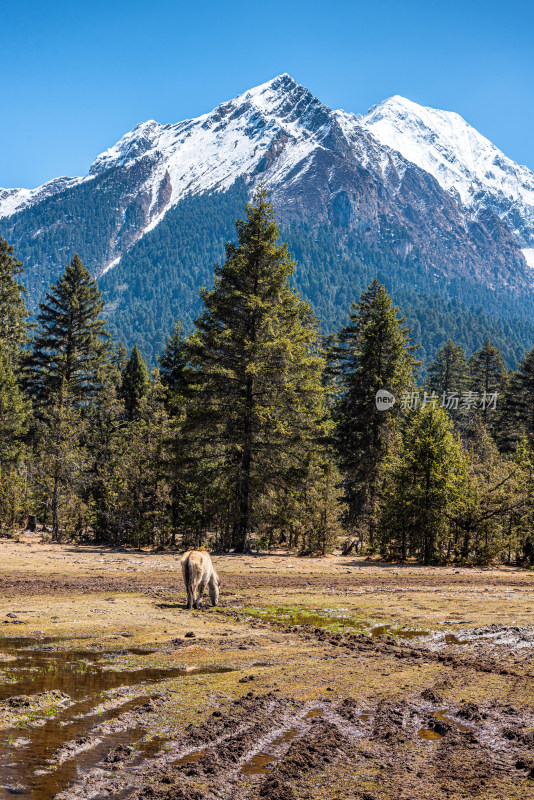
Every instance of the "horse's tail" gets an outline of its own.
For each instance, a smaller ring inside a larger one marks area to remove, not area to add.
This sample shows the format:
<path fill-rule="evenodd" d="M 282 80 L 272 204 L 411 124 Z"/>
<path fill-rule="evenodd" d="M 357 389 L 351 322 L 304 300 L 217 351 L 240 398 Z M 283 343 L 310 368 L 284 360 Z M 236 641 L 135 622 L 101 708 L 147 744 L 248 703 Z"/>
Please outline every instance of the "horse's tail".
<path fill-rule="evenodd" d="M 184 575 L 186 587 L 188 590 L 192 587 L 191 570 L 190 559 L 189 555 L 184 563 Z"/>

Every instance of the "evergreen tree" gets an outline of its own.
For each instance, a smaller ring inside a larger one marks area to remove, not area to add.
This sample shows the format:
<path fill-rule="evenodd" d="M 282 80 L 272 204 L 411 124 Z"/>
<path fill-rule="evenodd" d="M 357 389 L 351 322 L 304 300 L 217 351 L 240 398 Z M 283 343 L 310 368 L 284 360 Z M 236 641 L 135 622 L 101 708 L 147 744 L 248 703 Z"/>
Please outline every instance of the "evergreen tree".
<path fill-rule="evenodd" d="M 19 361 L 20 351 L 27 338 L 27 313 L 24 298 L 27 293 L 25 288 L 16 280 L 16 276 L 23 272 L 22 265 L 14 256 L 14 249 L 0 236 L 0 341 L 4 349 L 4 357 L 13 365 Z"/>
<path fill-rule="evenodd" d="M 184 379 L 184 372 L 186 364 L 186 352 L 181 325 L 178 320 L 174 326 L 172 334 L 168 338 L 163 353 L 157 358 L 161 368 L 160 372 L 162 384 L 171 390 L 182 390 Z"/>
<path fill-rule="evenodd" d="M 454 524 L 451 540 L 454 556 L 464 561 L 486 564 L 496 557 L 516 548 L 518 522 L 524 513 L 527 499 L 521 465 L 501 456 L 492 438 L 481 420 L 477 418 L 474 428 L 474 433 L 467 448 L 469 467 L 461 501 L 456 509 L 449 509 L 449 518 Z"/>
<path fill-rule="evenodd" d="M 35 443 L 36 459 L 34 472 L 35 490 L 36 498 L 40 504 L 45 521 L 51 524 L 53 540 L 60 541 L 67 534 L 81 534 L 91 522 L 91 510 L 83 500 L 89 469 L 89 458 L 85 442 L 87 434 L 87 419 L 82 415 L 82 411 L 68 392 L 66 379 L 64 379 L 58 393 L 50 404 L 43 412 L 35 433 Z"/>
<path fill-rule="evenodd" d="M 449 531 L 449 515 L 453 514 L 461 501 L 467 473 L 467 461 L 460 442 L 453 434 L 451 421 L 442 409 L 429 405 L 418 409 L 408 420 L 399 451 L 389 458 L 386 473 L 386 494 L 381 521 L 382 547 L 385 552 L 403 557 L 414 556 L 428 565 L 444 558 Z"/>
<path fill-rule="evenodd" d="M 119 341 L 115 348 L 113 348 L 111 355 L 111 363 L 115 370 L 115 374 L 121 379 L 128 360 L 128 355 L 127 350 L 121 341 Z"/>
<path fill-rule="evenodd" d="M 341 477 L 332 459 L 322 456 L 311 460 L 305 487 L 302 508 L 303 524 L 300 539 L 300 552 L 305 553 L 319 553 L 323 556 L 334 547 L 337 539 L 343 532 L 341 519 L 344 509 L 342 498 L 342 486 Z"/>
<path fill-rule="evenodd" d="M 455 392 L 461 399 L 461 394 L 469 388 L 469 369 L 463 348 L 459 345 L 455 345 L 452 340 L 448 339 L 444 346 L 440 349 L 432 363 L 428 367 L 425 385 L 428 391 L 436 392 L 442 403 L 442 407 L 446 407 L 446 400 L 448 395 Z"/>
<path fill-rule="evenodd" d="M 52 286 L 40 308 L 37 319 L 38 327 L 27 362 L 26 383 L 28 391 L 34 398 L 38 407 L 42 407 L 59 398 L 62 391 L 68 395 L 74 405 L 88 405 L 102 385 L 109 351 L 109 335 L 100 316 L 104 305 L 96 284 L 76 253 L 56 285 Z"/>
<path fill-rule="evenodd" d="M 99 540 L 110 543 L 116 546 L 125 543 L 134 544 L 138 547 L 145 545 L 167 545 L 172 541 L 171 520 L 169 512 L 170 499 L 168 460 L 168 444 L 170 437 L 169 419 L 165 407 L 165 393 L 156 370 L 155 378 L 138 401 L 135 418 L 126 425 L 114 426 L 107 448 L 107 460 L 100 460 L 98 484 L 95 488 L 96 529 Z"/>
<path fill-rule="evenodd" d="M 14 372 L 9 365 L 3 346 L 0 343 L 0 465 L 16 464 L 20 459 L 23 449 L 23 438 L 27 428 L 30 409 L 17 384 Z"/>
<path fill-rule="evenodd" d="M 187 354 L 182 332 L 181 324 L 177 320 L 172 333 L 168 338 L 163 353 L 157 358 L 161 368 L 160 372 L 162 385 L 166 388 L 167 396 L 167 408 L 176 415 L 183 404 L 183 400 L 186 389 L 186 376 Z"/>
<path fill-rule="evenodd" d="M 534 567 L 534 451 L 531 443 L 524 434 L 517 445 L 512 461 L 521 469 L 521 480 L 525 501 L 522 508 L 517 509 L 510 519 L 510 528 L 514 524 L 516 537 L 514 544 L 516 545 L 515 560 L 518 565 Z M 509 560 L 511 562 L 511 551 Z"/>
<path fill-rule="evenodd" d="M 229 530 L 232 545 L 238 550 L 245 549 L 249 530 L 262 524 L 258 510 L 271 491 L 275 508 L 281 493 L 291 486 L 300 486 L 304 478 L 303 459 L 321 432 L 320 420 L 323 413 L 323 391 L 320 380 L 323 361 L 317 352 L 318 340 L 315 321 L 308 306 L 288 284 L 294 269 L 286 245 L 280 245 L 273 210 L 264 190 L 259 190 L 246 209 L 246 219 L 237 222 L 238 244 L 226 244 L 226 260 L 222 266 L 215 268 L 215 289 L 201 293 L 205 307 L 188 342 L 190 397 L 187 421 L 191 449 L 198 458 L 198 471 L 211 494 L 218 491 L 221 526 Z"/>
<path fill-rule="evenodd" d="M 120 394 L 126 410 L 127 419 L 131 421 L 135 419 L 139 412 L 140 404 L 142 399 L 147 393 L 150 383 L 150 378 L 147 366 L 142 357 L 137 346 L 138 345 L 134 345 L 130 357 L 127 362 L 123 372 Z"/>
<path fill-rule="evenodd" d="M 481 415 L 486 425 L 495 419 L 499 397 L 502 401 L 507 379 L 507 374 L 503 359 L 499 350 L 491 344 L 491 340 L 487 339 L 483 347 L 471 357 L 469 366 L 470 370 L 471 389 L 479 394 L 482 399 Z M 491 400 L 495 394 L 495 403 Z"/>
<path fill-rule="evenodd" d="M 525 355 L 517 370 L 510 375 L 504 395 L 502 405 L 499 406 L 498 419 L 495 425 L 495 437 L 502 452 L 513 453 L 522 437 L 526 436 L 530 446 L 534 441 L 534 349 Z"/>
<path fill-rule="evenodd" d="M 410 344 L 410 334 L 384 286 L 376 278 L 361 296 L 359 304 L 352 304 L 349 324 L 342 328 L 332 355 L 332 370 L 337 382 L 337 398 L 334 410 L 336 426 L 335 437 L 348 507 L 347 521 L 352 529 L 360 527 L 369 532 L 370 545 L 374 546 L 375 515 L 381 477 L 380 470 L 392 436 L 393 424 L 401 412 L 401 395 L 414 387 L 414 369 L 419 365 L 414 356 L 415 347 Z M 396 402 L 391 410 L 379 411 L 376 404 L 376 394 L 381 388 L 395 395 Z"/>
<path fill-rule="evenodd" d="M 25 446 L 24 439 L 28 426 L 30 411 L 29 405 L 23 396 L 5 354 L 3 346 L 0 342 L 0 527 L 4 524 L 11 528 L 23 513 L 26 490 Z"/>

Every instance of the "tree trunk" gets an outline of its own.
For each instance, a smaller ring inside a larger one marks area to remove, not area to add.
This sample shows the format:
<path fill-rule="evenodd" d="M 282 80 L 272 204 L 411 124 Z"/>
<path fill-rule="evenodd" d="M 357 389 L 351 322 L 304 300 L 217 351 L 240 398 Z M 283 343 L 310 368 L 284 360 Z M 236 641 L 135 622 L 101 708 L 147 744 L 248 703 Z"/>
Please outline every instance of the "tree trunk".
<path fill-rule="evenodd" d="M 54 485 L 53 489 L 51 505 L 52 515 L 52 539 L 55 541 L 59 541 L 59 521 L 58 516 L 59 496 L 59 482 L 57 478 L 54 478 Z"/>
<path fill-rule="evenodd" d="M 251 443 L 252 435 L 253 397 L 253 378 L 249 377 L 246 384 L 246 399 L 245 416 L 243 422 L 243 438 L 244 444 L 240 470 L 239 493 L 239 519 L 234 531 L 234 539 L 233 544 L 235 552 L 244 552 L 247 547 L 247 539 L 250 521 L 250 510 L 249 506 L 250 492 L 250 478 L 252 459 L 252 452 Z"/>

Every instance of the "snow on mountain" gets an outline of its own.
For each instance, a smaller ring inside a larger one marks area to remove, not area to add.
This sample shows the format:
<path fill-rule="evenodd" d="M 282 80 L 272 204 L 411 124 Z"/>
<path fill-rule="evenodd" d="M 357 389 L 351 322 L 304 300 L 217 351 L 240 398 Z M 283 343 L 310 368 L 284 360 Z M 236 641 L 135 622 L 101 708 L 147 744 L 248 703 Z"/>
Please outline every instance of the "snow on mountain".
<path fill-rule="evenodd" d="M 4 189 L 0 188 L 0 217 L 8 216 L 17 212 L 25 207 L 66 189 L 79 183 L 84 179 L 80 177 L 59 177 L 48 182 L 34 189 L 16 188 L 12 189 Z"/>
<path fill-rule="evenodd" d="M 59 179 L 36 189 L 0 190 L 0 217 L 12 214 L 68 186 L 92 179 L 115 167 L 122 167 L 141 159 L 150 163 L 149 174 L 138 192 L 149 195 L 148 223 L 144 233 L 156 226 L 168 209 L 180 201 L 184 196 L 228 188 L 240 177 L 249 178 L 269 152 L 276 154 L 265 181 L 272 186 L 286 180 L 295 163 L 305 160 L 320 144 L 320 139 L 328 133 L 329 110 L 286 73 L 219 106 L 210 113 L 175 124 L 160 124 L 152 120 L 138 125 L 94 161 L 86 178 Z"/>
<path fill-rule="evenodd" d="M 506 222 L 519 244 L 527 248 L 534 245 L 534 174 L 526 167 L 517 165 L 457 114 L 421 106 L 400 96 L 394 96 L 373 107 L 365 117 L 341 111 L 331 111 L 286 73 L 219 106 L 210 113 L 175 124 L 160 124 L 152 120 L 139 124 L 95 160 L 85 178 L 57 178 L 35 189 L 0 189 L 0 217 L 8 216 L 49 196 L 103 174 L 111 168 L 124 166 L 142 158 L 150 160 L 149 174 L 141 188 L 149 197 L 148 222 L 145 232 L 156 226 L 167 210 L 187 195 L 228 188 L 238 177 L 250 178 L 264 161 L 262 180 L 273 189 L 285 182 L 286 193 L 296 176 L 289 177 L 298 163 L 301 173 L 312 152 L 322 147 L 336 121 L 362 166 L 369 169 L 395 170 L 401 178 L 409 161 L 432 175 L 446 191 L 474 213 L 487 208 Z"/>
<path fill-rule="evenodd" d="M 516 164 L 456 113 L 424 107 L 400 96 L 394 96 L 373 107 L 361 120 L 361 124 L 378 140 L 434 176 L 443 188 L 475 212 L 482 208 L 490 209 L 506 222 L 520 244 L 534 246 L 534 174 L 527 167 Z"/>
<path fill-rule="evenodd" d="M 157 224 L 166 210 L 187 195 L 228 188 L 239 177 L 250 177 L 267 151 L 272 155 L 263 179 L 272 188 L 287 179 L 294 166 L 303 163 L 328 135 L 334 118 L 366 169 L 381 164 L 384 170 L 394 168 L 402 177 L 408 160 L 434 176 L 445 190 L 474 211 L 484 208 L 494 211 L 508 226 L 523 246 L 534 245 L 534 175 L 528 168 L 517 165 L 457 114 L 421 106 L 400 96 L 394 96 L 373 107 L 365 117 L 341 111 L 332 112 L 289 76 L 283 74 L 219 106 L 210 113 L 175 124 L 160 124 L 152 120 L 139 124 L 95 160 L 85 178 L 57 178 L 35 189 L 0 189 L 0 217 L 8 216 L 53 194 L 102 174 L 111 167 L 119 167 L 148 156 L 154 163 L 143 189 L 151 195 L 148 230 Z M 162 209 L 160 186 L 166 185 L 165 202 Z"/>
<path fill-rule="evenodd" d="M 68 194 L 68 209 L 57 212 L 62 224 L 84 231 L 84 204 L 78 199 L 87 195 L 89 181 L 95 181 L 94 199 L 105 220 L 91 235 L 91 268 L 99 275 L 117 265 L 126 251 L 160 222 L 185 197 L 229 189 L 241 177 L 249 188 L 261 180 L 270 190 L 283 220 L 303 220 L 357 233 L 374 247 L 390 246 L 403 259 L 415 249 L 429 266 L 438 264 L 449 276 L 457 270 L 481 276 L 492 286 L 514 284 L 519 274 L 530 283 L 532 271 L 524 278 L 525 263 L 517 247 L 534 245 L 534 176 L 526 168 L 515 165 L 457 115 L 420 107 L 397 96 L 377 106 L 364 118 L 342 111 L 332 111 L 286 73 L 242 94 L 199 117 L 174 124 L 161 124 L 153 120 L 141 123 L 95 159 L 85 178 L 59 178 L 36 189 L 0 190 L 0 216 L 10 220 L 4 227 L 12 237 L 37 237 L 31 247 L 41 246 L 39 236 L 49 235 L 58 221 L 48 203 L 37 231 L 27 227 L 19 212 L 55 195 L 58 201 L 66 189 L 73 189 L 77 197 Z M 46 253 L 46 261 L 62 256 Z M 515 241 L 508 229 L 516 231 Z"/>
<path fill-rule="evenodd" d="M 90 175 L 97 175 L 113 166 L 120 166 L 148 154 L 153 158 L 154 163 L 144 188 L 151 196 L 149 215 L 150 221 L 145 232 L 156 226 L 168 208 L 178 203 L 184 196 L 227 189 L 240 177 L 249 178 L 270 148 L 278 140 L 277 157 L 268 176 L 268 184 L 273 186 L 286 180 L 295 163 L 304 159 L 318 146 L 326 131 L 329 110 L 288 75 L 282 75 L 221 105 L 208 114 L 176 124 L 161 125 L 153 121 L 143 123 L 124 136 L 118 143 L 97 158 L 90 170 Z M 319 125 L 313 132 L 307 123 L 323 115 L 325 127 Z M 160 186 L 168 186 L 165 206 L 161 209 Z"/>

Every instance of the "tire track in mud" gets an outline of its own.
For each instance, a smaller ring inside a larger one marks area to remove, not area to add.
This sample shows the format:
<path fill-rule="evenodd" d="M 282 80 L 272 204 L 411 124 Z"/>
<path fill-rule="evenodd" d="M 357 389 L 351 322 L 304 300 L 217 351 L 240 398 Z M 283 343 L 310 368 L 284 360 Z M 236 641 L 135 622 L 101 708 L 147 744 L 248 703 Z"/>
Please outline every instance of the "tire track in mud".
<path fill-rule="evenodd" d="M 61 800 L 84 800 L 106 796 L 122 800 L 291 800 L 316 797 L 307 783 L 335 787 L 337 774 L 348 780 L 352 774 L 363 774 L 361 792 L 356 779 L 350 794 L 325 794 L 316 796 L 374 800 L 374 795 L 365 789 L 366 783 L 378 785 L 390 797 L 435 798 L 437 792 L 461 800 L 493 788 L 493 797 L 534 797 L 534 713 L 495 704 L 480 708 L 473 703 L 445 710 L 435 689 L 426 690 L 417 700 L 383 700 L 371 709 L 347 697 L 341 704 L 313 701 L 299 706 L 293 700 L 270 693 L 257 696 L 251 693 L 235 701 L 224 711 L 216 711 L 204 724 L 190 727 L 182 739 L 173 743 L 171 749 L 148 760 L 127 777 L 127 757 L 122 759 L 124 768 L 121 778 L 101 769 L 89 772 L 90 786 L 79 786 L 61 794 Z M 115 765 L 121 762 L 121 754 L 111 751 L 107 759 Z M 421 735 L 421 730 L 433 730 L 435 741 Z M 414 794 L 404 793 L 411 784 Z"/>

